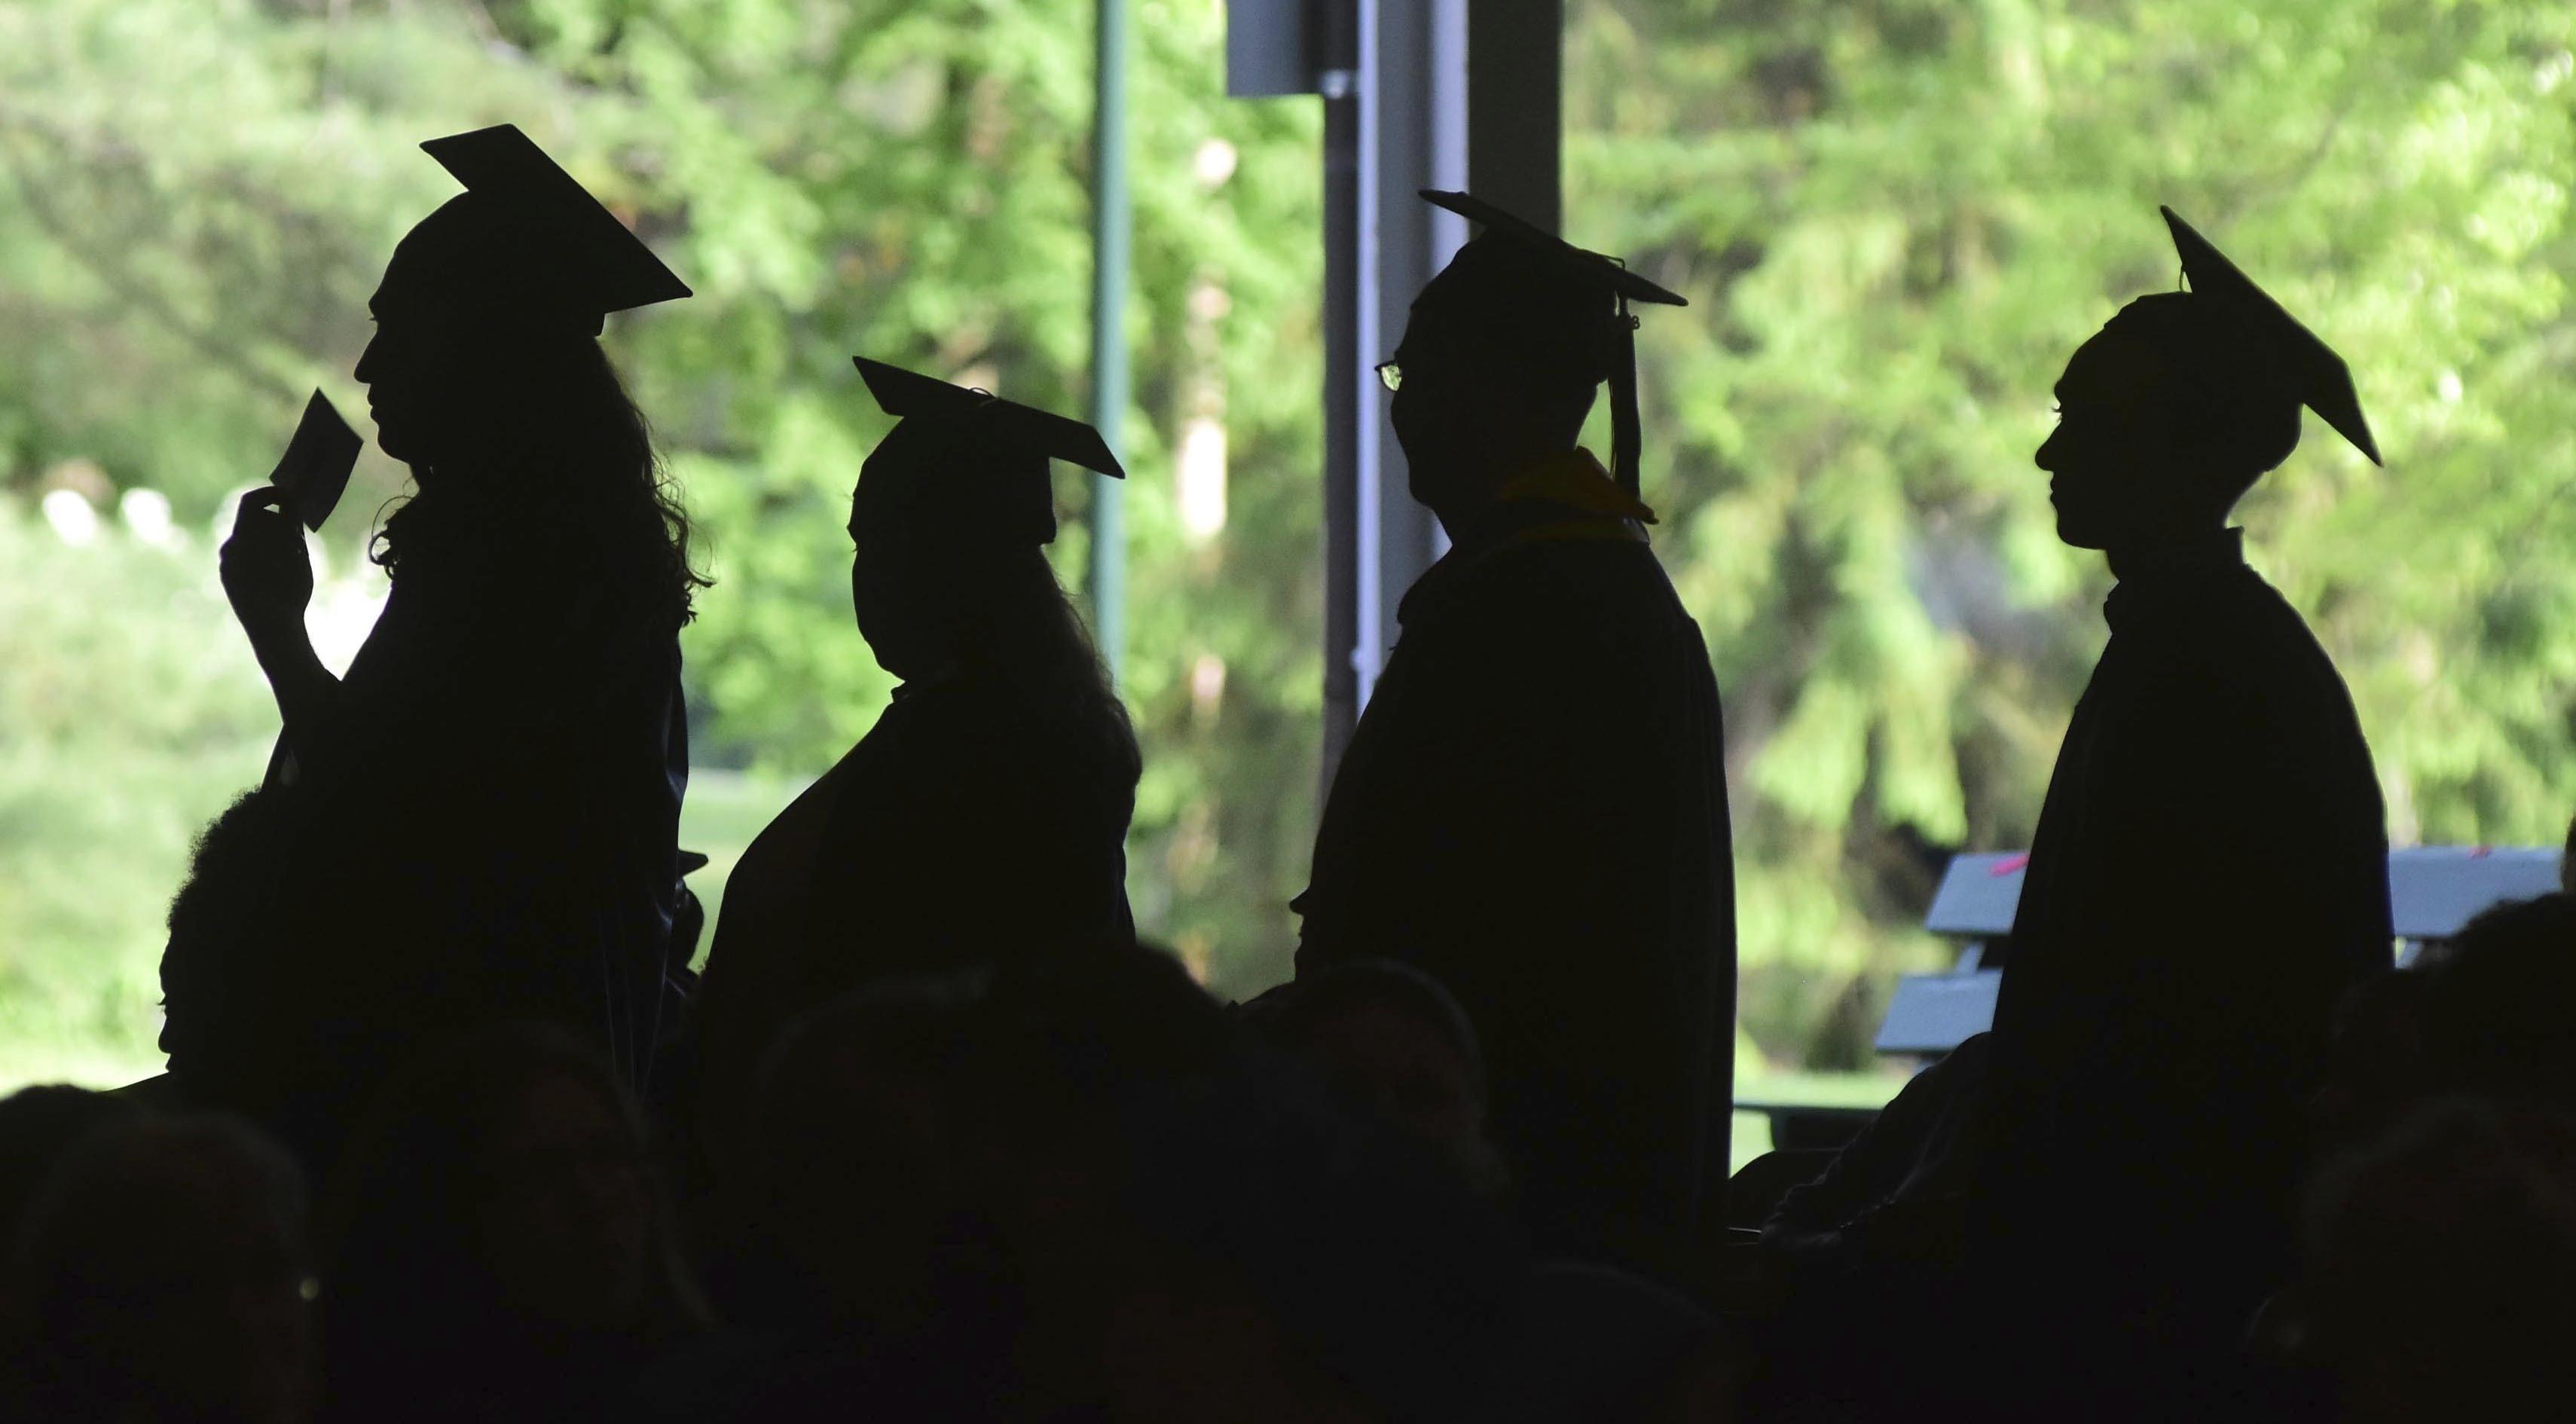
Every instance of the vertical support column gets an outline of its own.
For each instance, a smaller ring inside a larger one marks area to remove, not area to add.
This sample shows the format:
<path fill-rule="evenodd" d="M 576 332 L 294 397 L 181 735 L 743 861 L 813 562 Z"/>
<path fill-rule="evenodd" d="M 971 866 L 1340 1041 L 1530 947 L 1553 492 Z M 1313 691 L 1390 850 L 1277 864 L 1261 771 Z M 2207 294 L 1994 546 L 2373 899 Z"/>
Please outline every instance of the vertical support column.
<path fill-rule="evenodd" d="M 1356 723 L 1363 697 L 1354 652 L 1358 645 L 1358 447 L 1367 432 L 1363 412 L 1371 414 L 1369 368 L 1357 345 L 1360 251 L 1360 109 L 1357 0 L 1323 0 L 1315 14 L 1316 84 L 1324 109 L 1323 156 L 1323 516 L 1324 627 L 1322 734 L 1319 795 L 1327 793 Z"/>
<path fill-rule="evenodd" d="M 1470 18 L 1468 68 L 1470 95 L 1467 177 L 1470 190 L 1552 233 L 1562 232 L 1562 68 L 1563 0 L 1476 0 Z"/>
<path fill-rule="evenodd" d="M 1228 92 L 1244 97 L 1317 91 L 1324 99 L 1324 511 L 1325 619 L 1323 781 L 1327 788 L 1397 632 L 1396 610 L 1406 590 L 1446 545 L 1434 518 L 1410 498 L 1401 449 L 1386 421 L 1386 397 L 1372 370 L 1401 339 L 1412 299 L 1469 236 L 1464 221 L 1420 202 L 1423 187 L 1473 190 L 1553 230 L 1559 221 L 1562 0 L 1229 0 Z"/>
<path fill-rule="evenodd" d="M 1437 554 L 1437 522 L 1408 493 L 1402 450 L 1385 418 L 1385 396 L 1372 371 L 1400 342 L 1412 299 L 1464 241 L 1463 224 L 1432 222 L 1437 211 L 1417 198 L 1418 190 L 1465 179 L 1469 128 L 1466 62 L 1467 0 L 1360 0 L 1359 286 L 1356 343 L 1362 431 L 1357 442 L 1356 628 L 1350 655 L 1363 707 L 1398 632 L 1397 610 L 1404 593 Z"/>
<path fill-rule="evenodd" d="M 1126 145 L 1126 86 L 1127 30 L 1126 0 L 1096 0 L 1095 117 L 1093 139 L 1093 327 L 1090 419 L 1115 453 L 1123 443 L 1122 430 L 1129 392 L 1129 370 L 1123 327 L 1130 263 L 1130 221 Z M 1096 647 L 1114 682 L 1122 667 L 1125 636 L 1125 536 L 1122 482 L 1092 473 L 1088 579 Z"/>

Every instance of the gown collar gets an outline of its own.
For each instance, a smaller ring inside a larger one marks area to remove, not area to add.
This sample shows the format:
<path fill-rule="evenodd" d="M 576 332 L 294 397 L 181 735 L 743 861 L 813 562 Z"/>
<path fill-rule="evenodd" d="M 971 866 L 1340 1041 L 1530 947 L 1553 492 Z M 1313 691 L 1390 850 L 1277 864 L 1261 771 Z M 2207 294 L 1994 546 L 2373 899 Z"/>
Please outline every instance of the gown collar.
<path fill-rule="evenodd" d="M 1502 484 L 1493 505 L 1466 534 L 1424 572 L 1399 604 L 1398 623 L 1407 623 L 1444 600 L 1444 590 L 1464 572 L 1512 551 L 1540 543 L 1605 540 L 1649 544 L 1646 525 L 1655 521 L 1655 512 L 1625 492 L 1588 449 L 1578 447 L 1544 455 Z"/>
<path fill-rule="evenodd" d="M 2124 560 L 2120 579 L 2104 602 L 2105 617 L 2116 633 L 2124 618 L 2135 617 L 2142 609 L 2209 584 L 2246 567 L 2242 549 L 2243 529 L 2230 527 L 2213 534 L 2156 549 L 2149 553 Z"/>

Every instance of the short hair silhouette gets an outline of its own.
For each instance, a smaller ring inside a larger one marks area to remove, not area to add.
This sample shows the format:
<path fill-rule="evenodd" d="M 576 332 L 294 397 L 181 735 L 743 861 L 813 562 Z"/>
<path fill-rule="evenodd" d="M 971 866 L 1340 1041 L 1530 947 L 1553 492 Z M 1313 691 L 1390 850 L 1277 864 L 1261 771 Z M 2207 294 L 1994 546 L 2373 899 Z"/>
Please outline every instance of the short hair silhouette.
<path fill-rule="evenodd" d="M 388 1408 L 408 1395 L 537 1384 L 475 1375 L 530 1367 L 515 1343 L 546 1335 L 654 1338 L 693 1329 L 703 1322 L 704 1309 L 678 1253 L 672 1221 L 649 1169 L 645 1123 L 625 1085 L 587 1042 L 550 1025 L 503 1023 L 431 1047 L 395 1078 L 369 1108 L 327 1183 L 320 1223 L 327 1285 L 325 1322 L 335 1403 L 360 1415 Z M 563 1261 L 510 1260 L 488 1232 L 495 1206 L 506 1198 L 577 1180 L 586 1193 L 608 1173 L 633 1174 L 641 1200 L 640 1247 L 628 1258 L 622 1245 L 570 1252 Z M 505 1140 L 547 1087 L 567 1084 L 589 1095 L 610 1121 L 608 1137 L 537 1142 L 523 1161 L 502 1158 Z M 511 1283 L 551 1270 L 546 1303 L 533 1302 Z"/>
<path fill-rule="evenodd" d="M 0 1099 L 0 1251 L 13 1239 L 23 1216 L 52 1171 L 71 1150 L 96 1131 L 139 1117 L 141 1110 L 121 1097 L 67 1084 L 41 1084 L 27 1087 Z"/>
<path fill-rule="evenodd" d="M 2307 1270 L 2300 1283 L 2266 1310 L 2264 1337 L 2331 1372 L 2353 1417 L 2403 1419 L 2536 1417 L 2564 1394 L 2564 1343 L 2576 1324 L 2576 1298 L 2565 1286 L 2576 1273 L 2576 1123 L 2560 1112 L 2457 1098 L 2430 1102 L 2371 1147 L 2328 1164 L 2309 1194 L 2304 1223 Z"/>
<path fill-rule="evenodd" d="M 2505 1101 L 2538 1101 L 2576 1112 L 2576 1034 L 2569 1033 L 2568 1014 L 2576 1002 L 2576 897 L 2554 893 L 2488 910 L 2475 918 L 2452 940 L 2450 956 L 2431 972 L 2426 994 L 2428 1069 L 2435 1090 L 2482 1095 Z"/>
<path fill-rule="evenodd" d="M 1363 958 L 1338 963 L 1312 976 L 1283 984 L 1242 1006 L 1243 1020 L 1265 1038 L 1293 1049 L 1311 1040 L 1315 1033 L 1342 1015 L 1366 1008 L 1383 1008 L 1432 1031 L 1455 1053 L 1468 1074 L 1470 1088 L 1481 1107 L 1485 1092 L 1484 1056 L 1475 1028 L 1456 998 L 1429 973 L 1395 960 Z"/>
<path fill-rule="evenodd" d="M 216 1115 L 133 1118 L 95 1131 L 61 1160 L 19 1224 L 0 1291 L 12 1359 L 5 1391 L 29 1419 L 233 1419 L 288 1424 L 305 1416 L 311 1400 L 313 1354 L 301 1176 L 285 1152 L 238 1120 Z"/>
<path fill-rule="evenodd" d="M 1467 1184 L 1483 1195 L 1500 1196 L 1509 1176 L 1487 1129 L 1488 1091 L 1484 1060 L 1474 1025 L 1451 993 L 1428 973 L 1395 960 L 1355 959 L 1280 986 L 1241 1007 L 1240 1018 L 1260 1037 L 1308 1064 L 1345 1106 L 1379 1118 L 1436 1153 Z M 1454 1068 L 1455 1080 L 1438 1063 L 1444 1056 Z M 1427 1056 L 1420 1046 L 1435 1045 Z"/>

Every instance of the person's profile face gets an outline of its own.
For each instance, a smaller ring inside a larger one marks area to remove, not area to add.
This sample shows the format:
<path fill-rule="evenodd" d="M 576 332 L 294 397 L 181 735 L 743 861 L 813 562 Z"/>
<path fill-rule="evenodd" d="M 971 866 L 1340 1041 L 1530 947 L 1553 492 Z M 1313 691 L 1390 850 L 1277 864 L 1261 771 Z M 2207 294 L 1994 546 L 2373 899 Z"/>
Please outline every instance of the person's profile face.
<path fill-rule="evenodd" d="M 378 446 L 393 458 L 418 466 L 431 462 L 436 431 L 444 424 L 439 401 L 453 383 L 448 373 L 454 339 L 453 304 L 440 300 L 436 284 L 427 277 L 427 263 L 414 239 L 407 239 L 398 249 L 368 307 L 376 328 L 354 371 L 356 378 L 368 387 L 369 410 L 378 430 Z"/>
<path fill-rule="evenodd" d="M 1387 400 L 1388 419 L 1409 459 L 1419 440 L 1419 415 L 1425 396 L 1426 384 L 1438 380 L 1437 361 L 1426 360 L 1428 354 L 1422 345 L 1409 340 L 1400 344 L 1381 372 L 1381 379 L 1391 385 Z"/>
<path fill-rule="evenodd" d="M 1400 371 L 1400 384 L 1389 396 L 1388 419 L 1407 458 L 1409 489 L 1416 501 L 1437 508 L 1458 495 L 1456 488 L 1478 445 L 1476 393 L 1480 387 L 1468 360 L 1436 316 L 1417 311 L 1390 362 Z"/>
<path fill-rule="evenodd" d="M 2169 398 L 2170 373 L 2152 349 L 2106 330 L 2079 347 L 2055 388 L 2058 424 L 2034 455 L 2034 464 L 2051 475 L 2050 492 L 2060 538 L 2074 548 L 2105 549 L 2175 524 L 2181 514 L 2183 488 L 2172 467 Z"/>
<path fill-rule="evenodd" d="M 896 522 L 872 497 L 865 472 L 853 494 L 847 531 L 852 544 L 850 584 L 853 612 L 858 628 L 882 667 L 899 678 L 917 674 L 918 617 L 913 616 L 914 598 L 906 596 L 917 582 L 911 573 L 912 547 L 899 537 Z"/>
<path fill-rule="evenodd" d="M 368 386 L 369 411 L 377 429 L 377 444 L 393 459 L 417 463 L 425 457 L 419 440 L 423 423 L 422 376 L 426 365 L 423 334 L 413 322 L 397 317 L 390 322 L 382 315 L 383 303 L 371 302 L 371 312 L 376 312 L 375 330 L 354 371 L 357 379 Z"/>

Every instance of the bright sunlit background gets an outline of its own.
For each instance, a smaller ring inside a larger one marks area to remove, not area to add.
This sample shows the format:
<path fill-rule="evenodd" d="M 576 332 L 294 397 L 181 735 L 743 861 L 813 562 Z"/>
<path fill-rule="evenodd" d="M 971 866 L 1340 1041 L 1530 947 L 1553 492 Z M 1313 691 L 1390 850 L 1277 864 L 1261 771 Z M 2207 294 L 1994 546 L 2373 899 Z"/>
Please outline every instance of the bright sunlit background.
<path fill-rule="evenodd" d="M 2155 204 L 2177 206 L 2350 357 L 2390 468 L 2379 472 L 2321 431 L 2245 507 L 2252 558 L 2310 618 L 2350 680 L 2385 783 L 2394 839 L 2555 843 L 2576 800 L 2576 589 L 2569 194 L 2576 4 L 2005 0 L 1571 0 L 1567 36 L 1567 235 L 1630 260 L 1693 306 L 1649 316 L 1641 347 L 1659 548 L 1709 638 L 1727 700 L 1741 886 L 1744 1095 L 1881 1099 L 1899 1079 L 1868 1048 L 1892 976 L 1942 955 L 1916 927 L 1945 849 L 2021 845 L 2100 630 L 2101 565 L 2055 544 L 2033 449 L 2063 357 L 2129 297 L 2177 281 Z M 276 716 L 213 580 L 217 511 L 267 471 L 314 384 L 363 410 L 348 373 L 367 332 L 363 302 L 401 231 L 453 191 L 418 139 L 514 120 L 653 241 L 700 296 L 617 321 L 608 337 L 657 425 L 717 578 L 686 641 L 698 773 L 686 822 L 706 898 L 770 812 L 868 727 L 888 689 L 848 619 L 842 501 L 882 420 L 847 364 L 860 351 L 1079 410 L 1088 333 L 1089 0 L 0 0 L 0 1080 L 119 1081 L 152 1072 L 159 922 L 195 829 L 259 774 Z M 1140 925 L 1224 992 L 1245 995 L 1285 976 L 1314 814 L 1319 689 L 1318 116 L 1311 100 L 1226 101 L 1218 0 L 1139 3 L 1131 95 L 1136 209 L 1128 694 L 1149 753 L 1130 859 Z M 323 540 L 317 642 L 352 649 L 383 590 L 362 546 L 399 473 L 373 454 Z M 1083 567 L 1082 486 L 1066 477 L 1062 570 Z"/>

